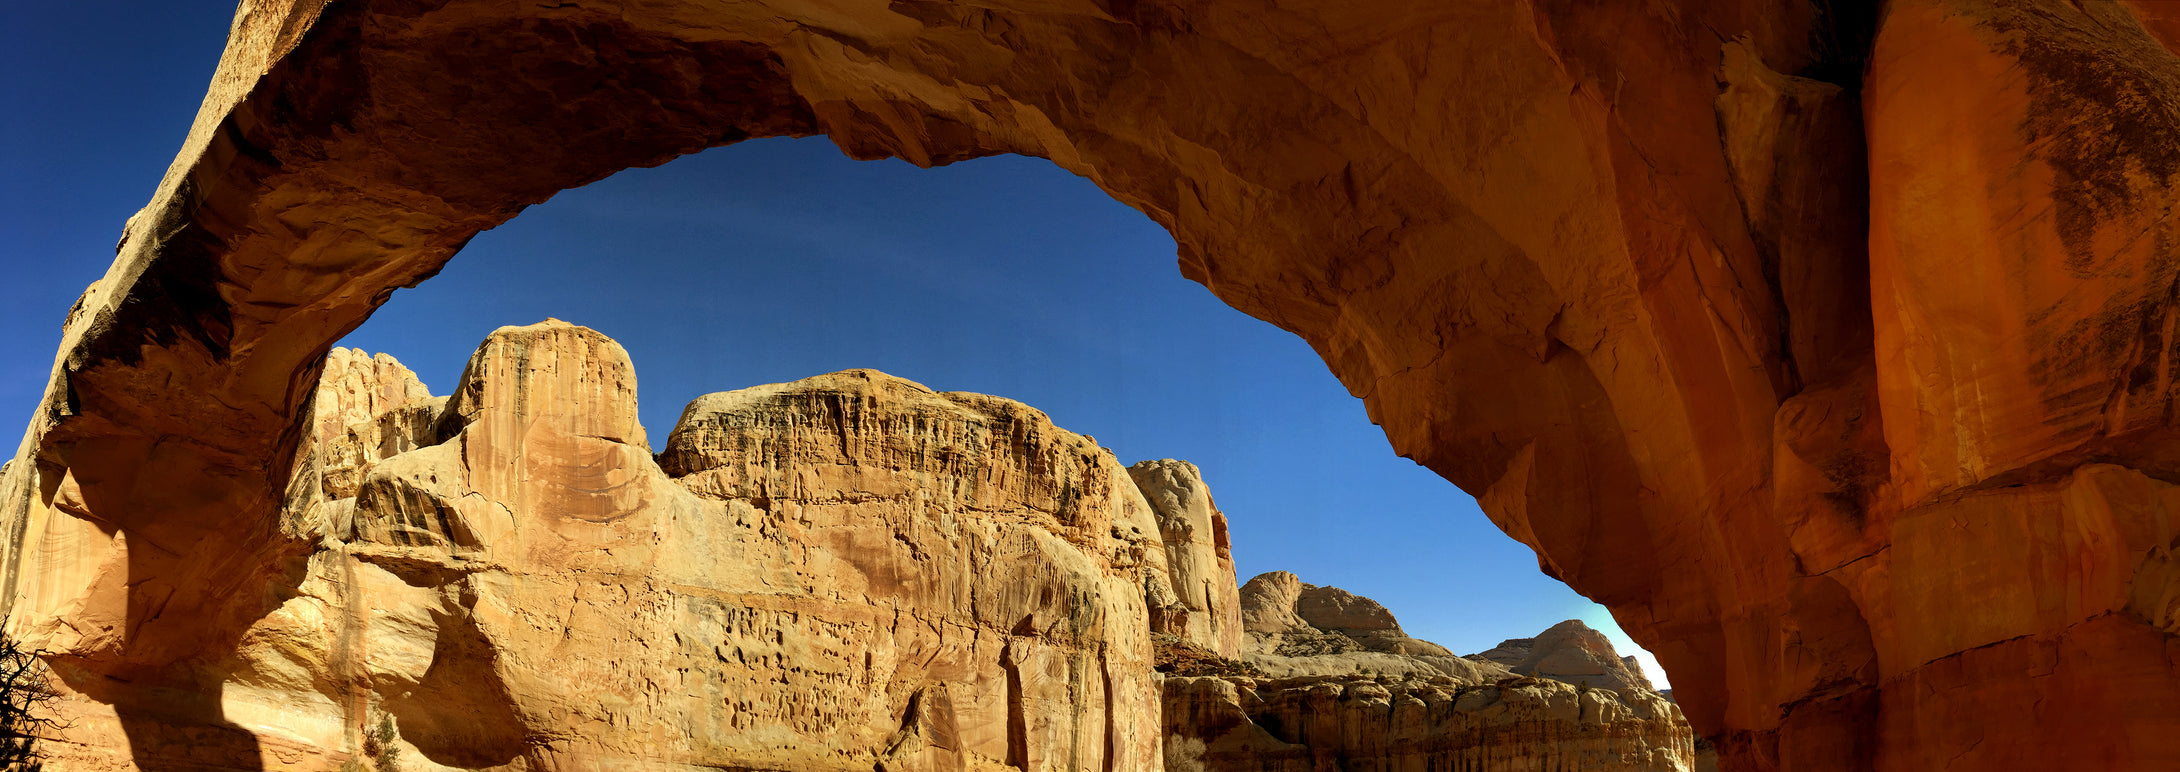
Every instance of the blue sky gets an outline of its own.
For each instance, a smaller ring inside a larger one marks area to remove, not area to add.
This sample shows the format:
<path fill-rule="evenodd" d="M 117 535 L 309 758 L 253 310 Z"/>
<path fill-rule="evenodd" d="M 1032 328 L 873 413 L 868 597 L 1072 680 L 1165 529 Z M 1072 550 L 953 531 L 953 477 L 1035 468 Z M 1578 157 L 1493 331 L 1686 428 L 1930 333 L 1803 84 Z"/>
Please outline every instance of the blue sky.
<path fill-rule="evenodd" d="M 555 317 L 596 328 L 626 345 L 637 366 L 645 425 L 662 443 L 684 403 L 700 394 L 868 366 L 944 389 L 1000 394 L 1045 410 L 1060 426 L 1094 436 L 1126 462 L 1173 456 L 1198 463 L 1230 521 L 1240 577 L 1286 569 L 1313 583 L 1337 585 L 1387 604 L 1411 634 L 1469 653 L 1577 616 L 1613 635 L 1624 654 L 1635 650 L 1602 609 L 1538 572 L 1533 554 L 1492 527 L 1465 493 L 1394 453 L 1379 430 L 1300 339 L 1231 309 L 1177 272 L 1171 236 L 1089 184 L 1039 159 L 999 156 L 926 171 L 898 161 L 852 162 L 819 138 L 748 142 L 633 171 L 562 195 L 477 238 L 436 279 L 402 292 L 342 344 L 395 355 L 444 394 L 474 347 L 492 328 Z M 221 48 L 229 14 L 206 3 L 148 3 L 117 13 L 110 4 L 11 4 L 0 13 L 0 271 L 0 425 L 17 426 L 31 415 L 49 372 L 63 314 L 78 292 L 106 269 L 125 218 L 145 203 L 185 134 Z"/>

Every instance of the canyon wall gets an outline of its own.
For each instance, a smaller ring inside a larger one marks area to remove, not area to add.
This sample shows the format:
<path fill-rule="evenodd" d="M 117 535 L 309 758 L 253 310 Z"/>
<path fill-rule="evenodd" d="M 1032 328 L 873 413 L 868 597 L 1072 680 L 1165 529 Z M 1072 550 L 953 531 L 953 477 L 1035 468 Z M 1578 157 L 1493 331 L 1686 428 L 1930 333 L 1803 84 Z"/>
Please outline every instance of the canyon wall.
<path fill-rule="evenodd" d="M 1111 454 L 1020 403 L 974 394 L 945 394 L 867 369 L 706 396 L 690 405 L 655 463 L 636 411 L 635 372 L 618 344 L 586 328 L 553 322 L 496 331 L 473 356 L 453 396 L 435 399 L 393 359 L 335 351 L 313 401 L 313 422 L 281 513 L 282 528 L 308 547 L 288 556 L 237 641 L 216 656 L 186 660 L 168 669 L 210 694 L 118 684 L 102 674 L 125 656 L 121 621 L 97 604 L 131 538 L 51 516 L 31 525 L 24 574 L 35 582 L 13 611 L 14 632 L 27 644 L 60 653 L 54 663 L 69 690 L 67 744 L 50 745 L 55 769 L 285 768 L 338 770 L 352 758 L 378 768 L 934 770 L 1146 770 L 1160 767 L 1159 697 L 1149 647 L 1154 610 L 1174 605 L 1155 513 Z"/>
<path fill-rule="evenodd" d="M 1172 231 L 1183 276 L 1307 340 L 1385 429 L 1394 448 L 1464 488 L 1553 575 L 1600 602 L 1672 672 L 1678 699 L 1729 770 L 2180 768 L 2179 567 L 2174 558 L 2174 227 L 2180 15 L 2159 2 L 1724 0 L 1656 3 L 1000 0 L 978 3 L 560 3 L 273 0 L 242 4 L 199 116 L 148 206 L 126 224 L 114 265 L 69 312 L 46 399 L 0 479 L 11 630 L 66 612 L 78 623 L 43 631 L 73 677 L 117 706 L 149 693 L 203 715 L 224 698 L 202 669 L 241 650 L 319 548 L 317 534 L 285 518 L 313 432 L 311 403 L 325 351 L 397 289 L 430 278 L 469 238 L 563 189 L 745 137 L 827 134 L 852 156 L 932 164 L 1009 151 L 1052 159 Z M 415 427 L 396 417 L 383 429 L 398 447 Z"/>
<path fill-rule="evenodd" d="M 1222 656 L 1231 657 L 1241 652 L 1243 637 L 1239 591 L 1225 515 L 1217 509 L 1199 470 L 1187 461 L 1162 459 L 1141 461 L 1127 468 L 1131 478 L 1156 513 L 1161 535 L 1167 551 L 1166 563 L 1177 598 L 1173 607 L 1183 615 L 1173 620 L 1160 620 L 1160 629 L 1171 628 L 1177 635 Z"/>
<path fill-rule="evenodd" d="M 1109 452 L 1021 403 L 973 393 L 943 393 L 869 369 L 708 395 L 691 402 L 655 459 L 636 413 L 635 371 L 620 345 L 587 328 L 553 321 L 495 331 L 476 351 L 451 397 L 435 397 L 392 357 L 334 349 L 313 394 L 310 426 L 281 509 L 282 528 L 310 546 L 289 556 L 256 616 L 229 650 L 172 666 L 194 689 L 142 688 L 107 677 L 128 622 L 98 605 L 130 538 L 51 516 L 30 524 L 25 576 L 35 582 L 14 610 L 12 634 L 52 653 L 65 693 L 60 734 L 42 746 L 53 769 L 735 769 L 918 772 L 1300 768 L 1311 759 L 1462 759 L 1476 770 L 1571 768 L 1605 772 L 1684 769 L 1688 727 L 1662 700 L 1593 696 L 1447 655 L 1432 644 L 1352 629 L 1382 651 L 1434 648 L 1386 693 L 1339 654 L 1303 658 L 1339 675 L 1222 687 L 1162 676 L 1153 668 L 1155 639 L 1216 654 L 1240 646 L 1240 612 L 1223 523 L 1195 466 L 1165 459 L 1122 468 Z M 1327 587 L 1287 595 L 1289 617 L 1380 622 L 1399 630 L 1382 606 Z M 1230 718 L 1247 707 L 1253 726 L 1317 727 L 1287 743 L 1232 751 Z M 1174 556 L 1200 552 L 1222 577 L 1175 568 Z M 1226 594 L 1187 598 L 1173 589 L 1176 575 Z M 1383 721 L 1388 694 L 1426 709 Z M 1294 628 L 1320 645 L 1344 634 Z M 1354 693 L 1323 700 L 1321 683 Z"/>

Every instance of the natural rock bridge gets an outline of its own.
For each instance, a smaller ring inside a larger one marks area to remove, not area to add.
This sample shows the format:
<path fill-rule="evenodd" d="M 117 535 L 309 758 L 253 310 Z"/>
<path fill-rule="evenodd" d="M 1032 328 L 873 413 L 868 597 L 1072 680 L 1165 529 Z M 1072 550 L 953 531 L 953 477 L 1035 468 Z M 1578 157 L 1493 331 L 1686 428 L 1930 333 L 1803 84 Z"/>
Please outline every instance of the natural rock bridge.
<path fill-rule="evenodd" d="M 1552 574 L 1603 604 L 1666 665 L 1689 717 L 1733 769 L 2165 769 L 2180 766 L 2180 578 L 2175 395 L 2180 134 L 2180 10 L 2149 0 L 2106 2 L 1719 0 L 1714 2 L 1113 0 L 614 2 L 271 0 L 243 3 L 196 126 L 148 207 L 130 221 L 113 268 L 72 310 L 48 397 L 0 485 L 13 628 L 60 652 L 74 689 L 131 711 L 190 703 L 222 677 L 209 670 L 308 551 L 278 518 L 324 353 L 396 289 L 430 278 L 469 238 L 566 188 L 747 137 L 827 134 L 852 156 L 934 164 L 998 153 L 1038 155 L 1090 180 L 1174 233 L 1182 272 L 1234 306 L 1306 338 L 1406 454 L 1465 489 Z M 115 553 L 47 537 L 66 530 L 129 545 Z"/>

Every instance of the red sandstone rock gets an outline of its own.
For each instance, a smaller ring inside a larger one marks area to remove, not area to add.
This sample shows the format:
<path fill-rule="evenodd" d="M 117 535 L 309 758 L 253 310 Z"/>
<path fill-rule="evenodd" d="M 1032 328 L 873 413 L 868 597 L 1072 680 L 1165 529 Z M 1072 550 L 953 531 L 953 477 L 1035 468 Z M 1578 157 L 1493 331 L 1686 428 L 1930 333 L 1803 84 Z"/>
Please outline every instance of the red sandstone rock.
<path fill-rule="evenodd" d="M 154 691 L 213 705 L 200 669 L 233 653 L 311 549 L 311 533 L 281 519 L 323 352 L 396 288 L 428 277 L 469 238 L 558 190 L 740 137 L 827 133 L 852 155 L 935 163 L 1005 151 L 1049 157 L 1174 231 L 1183 275 L 1309 341 L 1404 453 L 1477 495 L 1494 522 L 1538 552 L 1541 567 L 1603 604 L 1672 671 L 1678 698 L 1729 769 L 2180 768 L 2180 672 L 2171 656 L 2180 579 L 2162 503 L 2175 471 L 2171 232 L 2180 25 L 2165 4 L 1901 0 L 1880 4 L 1753 0 L 1660 3 L 1470 2 L 811 4 L 530 4 L 253 2 L 241 11 L 200 116 L 152 201 L 127 227 L 115 266 L 72 311 L 48 399 L 0 481 L 15 630 L 54 636 L 63 674 L 117 706 Z"/>

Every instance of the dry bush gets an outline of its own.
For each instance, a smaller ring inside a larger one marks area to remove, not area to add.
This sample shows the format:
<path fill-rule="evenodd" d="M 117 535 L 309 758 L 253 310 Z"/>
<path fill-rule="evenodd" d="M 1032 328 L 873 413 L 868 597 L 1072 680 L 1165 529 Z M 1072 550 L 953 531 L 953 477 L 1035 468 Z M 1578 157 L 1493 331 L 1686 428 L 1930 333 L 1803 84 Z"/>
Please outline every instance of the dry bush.
<path fill-rule="evenodd" d="M 1261 678 L 1266 674 L 1254 665 L 1221 657 L 1207 649 L 1170 634 L 1157 633 L 1153 635 L 1154 655 L 1154 669 L 1159 672 L 1177 676 L 1216 676 Z"/>
<path fill-rule="evenodd" d="M 38 745 L 41 734 L 60 727 L 50 715 L 50 704 L 60 696 L 51 684 L 51 673 L 37 652 L 24 650 L 16 640 L 8 636 L 0 636 L 0 769 L 9 772 L 42 770 L 43 761 Z"/>

